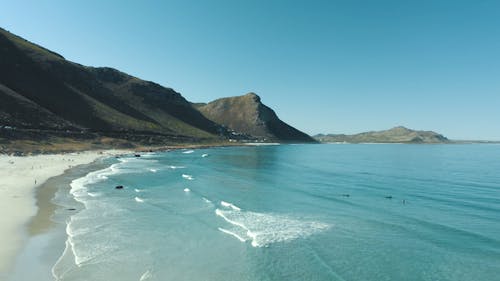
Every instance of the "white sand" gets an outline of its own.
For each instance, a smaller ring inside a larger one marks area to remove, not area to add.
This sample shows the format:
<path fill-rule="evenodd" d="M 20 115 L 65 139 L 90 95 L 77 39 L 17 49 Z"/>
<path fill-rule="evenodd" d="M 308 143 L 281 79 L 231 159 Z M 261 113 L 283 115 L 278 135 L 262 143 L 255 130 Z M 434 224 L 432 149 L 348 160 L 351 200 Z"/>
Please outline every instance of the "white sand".
<path fill-rule="evenodd" d="M 55 176 L 62 174 L 69 168 L 83 164 L 91 163 L 100 157 L 128 153 L 129 151 L 108 150 L 110 151 L 96 151 L 66 154 L 29 156 L 23 157 L 0 156 L 0 274 L 5 273 L 12 265 L 16 255 L 26 237 L 25 232 L 25 226 L 29 219 L 36 214 L 35 187 L 40 185 L 48 179 Z"/>

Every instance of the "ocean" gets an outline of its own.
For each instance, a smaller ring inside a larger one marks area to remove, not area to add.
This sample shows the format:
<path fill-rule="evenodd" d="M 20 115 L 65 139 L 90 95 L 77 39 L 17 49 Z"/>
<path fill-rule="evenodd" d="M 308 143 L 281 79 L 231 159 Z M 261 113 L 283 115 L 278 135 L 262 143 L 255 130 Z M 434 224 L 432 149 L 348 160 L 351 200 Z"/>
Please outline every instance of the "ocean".
<path fill-rule="evenodd" d="M 53 201 L 60 206 L 53 219 L 64 224 L 66 242 L 60 241 L 64 250 L 51 270 L 55 280 L 73 281 L 215 280 L 437 280 L 443 281 L 500 280 L 500 146 L 476 144 L 461 145 L 339 144 L 325 145 L 286 145 L 230 147 L 150 153 L 105 159 L 100 165 L 100 169 L 73 180 L 68 187 L 60 188 Z"/>

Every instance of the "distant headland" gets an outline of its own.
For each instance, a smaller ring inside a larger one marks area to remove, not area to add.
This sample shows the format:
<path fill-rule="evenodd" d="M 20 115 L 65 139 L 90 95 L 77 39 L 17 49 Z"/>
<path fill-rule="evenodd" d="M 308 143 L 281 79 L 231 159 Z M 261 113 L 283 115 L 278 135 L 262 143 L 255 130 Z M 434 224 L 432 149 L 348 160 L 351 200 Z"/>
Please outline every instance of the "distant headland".
<path fill-rule="evenodd" d="M 321 142 L 338 143 L 409 143 L 452 143 L 449 139 L 438 133 L 431 131 L 422 131 L 409 129 L 402 126 L 398 126 L 388 130 L 378 131 L 373 131 L 350 135 L 342 134 L 327 134 L 329 135 L 319 134 L 314 136 L 315 139 Z"/>

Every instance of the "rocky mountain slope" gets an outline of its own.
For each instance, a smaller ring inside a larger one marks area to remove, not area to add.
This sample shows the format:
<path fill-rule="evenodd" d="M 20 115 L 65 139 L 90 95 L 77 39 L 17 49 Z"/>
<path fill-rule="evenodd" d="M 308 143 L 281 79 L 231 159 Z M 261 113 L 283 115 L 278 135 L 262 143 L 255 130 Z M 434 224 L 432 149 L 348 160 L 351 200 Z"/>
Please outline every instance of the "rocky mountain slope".
<path fill-rule="evenodd" d="M 198 104 L 194 106 L 207 118 L 232 130 L 234 134 L 241 134 L 253 136 L 260 140 L 266 141 L 303 142 L 315 142 L 315 140 L 308 135 L 294 128 L 280 120 L 274 111 L 262 103 L 260 97 L 254 93 L 249 93 L 242 96 L 231 97 L 218 99 L 207 104 Z"/>
<path fill-rule="evenodd" d="M 442 135 L 432 131 L 421 131 L 413 130 L 400 126 L 388 130 L 367 132 L 351 135 L 338 134 L 318 135 L 313 136 L 315 139 L 321 142 L 336 142 L 359 143 L 449 143 L 448 139 Z"/>
<path fill-rule="evenodd" d="M 57 136 L 95 134 L 124 139 L 167 141 L 172 140 L 180 142 L 187 141 L 194 142 L 202 140 L 227 140 L 232 135 L 227 128 L 208 118 L 193 107 L 191 103 L 174 90 L 149 81 L 145 81 L 108 67 L 88 67 L 67 60 L 60 55 L 28 41 L 0 28 L 0 138 L 33 138 L 38 135 L 53 134 Z M 277 134 L 273 135 L 276 139 L 300 141 L 309 137 L 299 134 L 286 124 L 271 120 L 272 126 L 276 127 Z M 250 132 L 260 133 L 259 129 L 247 127 L 253 123 L 239 119 Z M 263 114 L 275 114 L 272 110 L 263 107 Z"/>
<path fill-rule="evenodd" d="M 215 137 L 219 132 L 220 126 L 207 119 L 197 111 L 178 93 L 173 90 L 148 81 L 144 81 L 111 68 L 96 68 L 84 66 L 65 60 L 62 56 L 31 43 L 0 28 L 0 92 L 2 100 L 8 100 L 8 104 L 3 102 L 1 108 L 2 124 L 24 128 L 82 130 L 119 133 L 132 132 L 145 132 L 155 134 L 201 138 Z"/>

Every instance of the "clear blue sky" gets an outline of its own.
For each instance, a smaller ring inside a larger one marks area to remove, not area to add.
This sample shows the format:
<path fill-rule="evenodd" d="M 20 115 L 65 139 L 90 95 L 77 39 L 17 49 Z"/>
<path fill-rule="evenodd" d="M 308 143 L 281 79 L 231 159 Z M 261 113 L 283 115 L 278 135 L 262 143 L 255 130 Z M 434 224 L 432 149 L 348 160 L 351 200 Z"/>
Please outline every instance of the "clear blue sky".
<path fill-rule="evenodd" d="M 253 91 L 260 95 L 264 103 L 274 108 L 281 119 L 308 133 L 354 133 L 369 130 L 379 130 L 401 125 L 416 129 L 434 130 L 454 139 L 500 139 L 500 1 L 420 0 L 408 1 L 358 0 L 302 1 L 248 1 L 228 0 L 186 1 L 3 1 L 0 11 L 0 26 L 27 39 L 60 53 L 68 59 L 85 65 L 113 67 L 128 73 L 175 89 L 190 101 L 205 102 L 221 97 L 238 95 Z"/>

